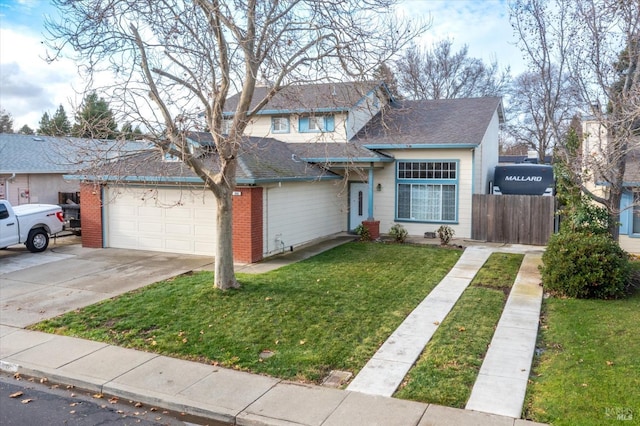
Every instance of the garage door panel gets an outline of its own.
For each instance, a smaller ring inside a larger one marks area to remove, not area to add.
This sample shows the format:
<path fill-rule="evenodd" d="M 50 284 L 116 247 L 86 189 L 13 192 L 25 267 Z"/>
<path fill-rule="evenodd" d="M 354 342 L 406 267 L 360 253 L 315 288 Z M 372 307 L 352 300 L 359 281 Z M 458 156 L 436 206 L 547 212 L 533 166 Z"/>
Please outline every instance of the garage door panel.
<path fill-rule="evenodd" d="M 147 250 L 151 250 L 158 251 L 162 250 L 164 247 L 162 240 L 163 239 L 157 238 L 150 238 L 142 236 L 138 238 L 138 244 L 142 246 Z"/>
<path fill-rule="evenodd" d="M 107 218 L 107 246 L 112 247 L 208 255 L 215 255 L 215 233 L 216 203 L 213 194 L 200 191 L 192 193 L 187 190 L 180 190 L 165 188 L 150 190 L 131 190 L 121 187 L 115 188 L 107 188 L 107 205 L 105 209 Z"/>
<path fill-rule="evenodd" d="M 154 206 L 142 206 L 137 209 L 137 214 L 142 217 L 149 218 L 154 218 L 161 219 L 163 215 L 162 214 L 162 209 Z"/>

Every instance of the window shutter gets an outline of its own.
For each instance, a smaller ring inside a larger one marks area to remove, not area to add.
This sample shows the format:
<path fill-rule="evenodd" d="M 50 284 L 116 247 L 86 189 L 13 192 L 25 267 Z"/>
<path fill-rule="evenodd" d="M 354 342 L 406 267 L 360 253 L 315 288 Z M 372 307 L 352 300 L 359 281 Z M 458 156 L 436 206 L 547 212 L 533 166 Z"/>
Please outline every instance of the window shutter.
<path fill-rule="evenodd" d="M 330 115 L 325 117 L 325 131 L 329 132 L 333 132 L 335 130 L 334 117 L 333 115 Z"/>
<path fill-rule="evenodd" d="M 308 132 L 309 130 L 309 118 L 307 117 L 300 117 L 299 120 L 299 132 Z"/>

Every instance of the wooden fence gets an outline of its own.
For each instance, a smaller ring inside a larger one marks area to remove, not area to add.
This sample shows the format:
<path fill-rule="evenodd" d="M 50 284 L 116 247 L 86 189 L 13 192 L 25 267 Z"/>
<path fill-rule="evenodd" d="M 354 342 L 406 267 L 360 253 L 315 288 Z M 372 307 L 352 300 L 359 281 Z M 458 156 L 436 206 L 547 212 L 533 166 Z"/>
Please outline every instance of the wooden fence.
<path fill-rule="evenodd" d="M 512 195 L 489 195 L 475 194 L 473 198 L 472 227 L 472 239 L 493 242 L 538 245 L 546 245 L 555 228 L 555 197 L 547 196 Z"/>

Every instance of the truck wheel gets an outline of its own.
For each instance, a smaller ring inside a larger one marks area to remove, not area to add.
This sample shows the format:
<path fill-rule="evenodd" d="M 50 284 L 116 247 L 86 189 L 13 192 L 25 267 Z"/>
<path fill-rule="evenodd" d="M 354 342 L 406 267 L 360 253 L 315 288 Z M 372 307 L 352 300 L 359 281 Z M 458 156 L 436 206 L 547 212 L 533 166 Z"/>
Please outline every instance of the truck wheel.
<path fill-rule="evenodd" d="M 47 232 L 41 228 L 30 230 L 27 240 L 25 244 L 27 248 L 30 252 L 35 253 L 44 251 L 47 247 L 49 242 L 49 238 Z"/>

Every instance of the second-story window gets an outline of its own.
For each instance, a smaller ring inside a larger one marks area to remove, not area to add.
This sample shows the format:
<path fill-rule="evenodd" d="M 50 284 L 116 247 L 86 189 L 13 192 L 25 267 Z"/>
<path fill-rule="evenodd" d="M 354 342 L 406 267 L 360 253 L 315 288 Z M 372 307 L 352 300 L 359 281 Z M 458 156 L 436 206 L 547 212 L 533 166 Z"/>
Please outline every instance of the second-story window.
<path fill-rule="evenodd" d="M 289 133 L 290 129 L 289 122 L 289 118 L 287 117 L 272 117 L 271 122 L 271 129 L 273 133 Z"/>
<path fill-rule="evenodd" d="M 307 116 L 300 117 L 299 122 L 299 131 L 303 133 L 308 132 L 318 132 L 316 133 L 325 132 L 332 132 L 335 130 L 334 117 L 333 115 L 313 115 Z"/>
<path fill-rule="evenodd" d="M 222 120 L 221 131 L 223 135 L 227 135 L 229 134 L 233 123 L 233 119 L 224 119 Z"/>

